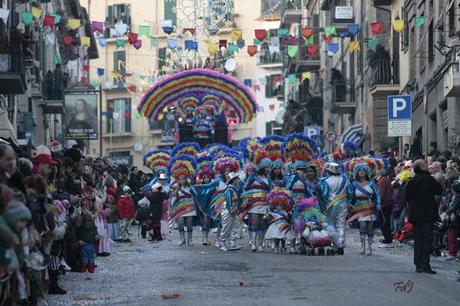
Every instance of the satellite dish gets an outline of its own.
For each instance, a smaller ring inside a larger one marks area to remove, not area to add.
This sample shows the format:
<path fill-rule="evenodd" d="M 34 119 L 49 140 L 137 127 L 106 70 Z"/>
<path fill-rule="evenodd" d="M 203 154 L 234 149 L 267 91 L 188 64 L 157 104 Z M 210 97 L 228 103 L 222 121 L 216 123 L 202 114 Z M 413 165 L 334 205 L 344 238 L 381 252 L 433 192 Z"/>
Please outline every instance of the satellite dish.
<path fill-rule="evenodd" d="M 141 151 L 142 151 L 143 147 L 144 146 L 140 143 L 136 143 L 135 145 L 134 143 L 134 151 L 138 152 Z"/>
<path fill-rule="evenodd" d="M 225 70 L 229 72 L 231 72 L 235 71 L 236 67 L 236 63 L 235 59 L 231 58 L 229 59 L 227 59 L 225 63 Z"/>

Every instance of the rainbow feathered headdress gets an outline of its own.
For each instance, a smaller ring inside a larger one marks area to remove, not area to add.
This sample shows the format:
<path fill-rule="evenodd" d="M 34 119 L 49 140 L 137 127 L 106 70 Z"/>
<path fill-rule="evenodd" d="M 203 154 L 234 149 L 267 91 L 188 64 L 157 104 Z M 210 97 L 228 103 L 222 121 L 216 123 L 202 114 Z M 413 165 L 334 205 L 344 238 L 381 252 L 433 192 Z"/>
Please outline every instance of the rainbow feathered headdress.
<path fill-rule="evenodd" d="M 194 142 L 185 142 L 179 144 L 175 146 L 172 152 L 171 156 L 176 156 L 186 154 L 184 155 L 196 156 L 200 150 L 200 147 L 198 143 Z"/>
<path fill-rule="evenodd" d="M 369 157 L 358 157 L 360 158 L 355 158 L 347 160 L 343 165 L 344 168 L 346 172 L 347 172 L 354 177 L 356 177 L 357 172 L 361 169 L 365 168 L 364 170 L 366 171 L 369 177 L 375 175 L 377 171 L 382 168 L 379 168 L 379 164 L 376 160 L 376 159 Z M 363 166 L 366 164 L 367 168 Z"/>
<path fill-rule="evenodd" d="M 170 159 L 170 155 L 169 151 L 165 150 L 154 150 L 144 155 L 144 162 L 145 166 L 146 166 L 154 172 L 157 173 L 161 170 L 167 171 Z"/>
<path fill-rule="evenodd" d="M 179 101 L 178 106 L 184 111 L 190 110 L 194 111 L 197 107 L 201 100 L 194 96 L 188 96 Z"/>
<path fill-rule="evenodd" d="M 282 204 L 284 210 L 289 211 L 291 210 L 291 198 L 290 193 L 287 189 L 279 187 L 274 187 L 267 197 L 267 200 L 270 206 L 270 208 L 275 209 L 278 204 Z"/>
<path fill-rule="evenodd" d="M 238 153 L 225 145 L 219 145 L 210 151 L 209 154 L 210 155 L 214 157 L 221 157 L 229 153 Z"/>
<path fill-rule="evenodd" d="M 227 152 L 227 153 L 219 157 L 215 157 L 213 163 L 214 167 L 213 165 L 214 172 L 219 174 L 223 176 L 225 175 L 225 169 L 228 169 L 227 168 L 232 172 L 238 172 L 241 168 L 241 160 L 242 158 L 240 154 L 236 154 L 232 152 Z"/>
<path fill-rule="evenodd" d="M 238 145 L 238 150 L 242 153 L 244 158 L 249 162 L 256 164 L 256 153 L 257 153 L 261 146 L 258 140 L 253 138 L 247 137 L 242 139 L 241 139 Z"/>
<path fill-rule="evenodd" d="M 299 133 L 294 133 L 287 136 L 282 146 L 282 153 L 289 162 L 293 162 L 300 161 L 307 162 L 311 160 L 318 155 L 318 150 L 316 142 L 307 136 Z"/>
<path fill-rule="evenodd" d="M 191 178 L 195 175 L 196 169 L 196 162 L 194 158 L 188 155 L 177 155 L 170 160 L 169 167 L 169 175 L 173 177 L 176 181 L 177 180 L 183 175 L 187 177 L 187 178 Z"/>
<path fill-rule="evenodd" d="M 281 148 L 285 139 L 281 136 L 277 135 L 273 135 L 265 137 L 260 141 L 260 142 L 266 155 L 273 163 L 273 167 L 278 167 L 282 168 L 284 164 L 284 160 L 283 156 L 281 152 Z"/>
<path fill-rule="evenodd" d="M 213 108 L 215 114 L 216 113 L 220 110 L 219 109 L 221 104 L 222 103 L 219 97 L 216 96 L 211 94 L 205 94 L 201 99 L 201 105 L 204 106 L 209 106 Z"/>
<path fill-rule="evenodd" d="M 356 144 L 355 143 L 350 141 L 346 141 L 338 146 L 337 150 L 332 153 L 335 160 L 338 161 L 353 157 L 354 153 L 356 152 L 358 148 Z"/>

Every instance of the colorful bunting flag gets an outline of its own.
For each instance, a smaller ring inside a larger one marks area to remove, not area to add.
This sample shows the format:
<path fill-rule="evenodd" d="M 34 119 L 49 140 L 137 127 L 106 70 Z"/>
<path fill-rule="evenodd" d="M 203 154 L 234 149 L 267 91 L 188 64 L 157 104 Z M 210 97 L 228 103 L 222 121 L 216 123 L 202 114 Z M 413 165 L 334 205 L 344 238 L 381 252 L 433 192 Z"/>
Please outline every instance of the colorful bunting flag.
<path fill-rule="evenodd" d="M 113 36 L 121 36 L 126 34 L 128 29 L 127 25 L 121 22 L 119 22 L 115 24 L 114 28 L 115 32 Z M 112 37 L 112 34 L 111 35 Z"/>
<path fill-rule="evenodd" d="M 314 43 L 314 36 L 309 37 L 311 38 L 304 39 L 304 42 L 306 46 L 310 45 Z"/>
<path fill-rule="evenodd" d="M 125 88 L 124 83 L 122 81 L 118 81 L 117 86 L 118 89 L 120 90 L 124 90 Z"/>
<path fill-rule="evenodd" d="M 91 26 L 91 30 L 92 32 L 96 32 L 103 33 L 104 31 L 104 24 L 103 22 L 93 21 L 92 20 Z"/>
<path fill-rule="evenodd" d="M 219 49 L 223 48 L 227 48 L 227 40 L 223 39 L 222 39 L 220 40 L 219 41 Z"/>
<path fill-rule="evenodd" d="M 257 46 L 259 46 L 263 43 L 261 41 L 256 38 L 253 39 L 253 44 Z"/>
<path fill-rule="evenodd" d="M 191 40 L 185 40 L 184 44 L 185 50 L 198 50 L 198 42 Z"/>
<path fill-rule="evenodd" d="M 43 23 L 43 27 L 51 27 L 49 28 L 53 29 L 55 22 L 55 17 L 50 15 L 45 15 L 44 18 Z"/>
<path fill-rule="evenodd" d="M 207 48 L 208 46 L 208 51 L 210 55 L 215 55 L 217 53 L 218 49 L 218 45 L 214 43 L 208 43 Z"/>
<path fill-rule="evenodd" d="M 155 48 L 158 47 L 158 38 L 156 37 L 151 36 L 150 39 L 150 44 L 151 48 Z"/>
<path fill-rule="evenodd" d="M 103 68 L 98 67 L 97 70 L 97 74 L 100 78 L 101 77 L 104 75 L 105 71 L 105 69 Z"/>
<path fill-rule="evenodd" d="M 230 41 L 233 42 L 237 41 L 242 39 L 242 30 L 236 29 L 238 30 L 232 30 L 230 37 Z"/>
<path fill-rule="evenodd" d="M 290 45 L 298 44 L 298 40 L 297 37 L 293 36 L 289 36 L 287 39 L 287 44 Z"/>
<path fill-rule="evenodd" d="M 87 72 L 89 71 L 89 65 L 86 64 L 82 66 L 82 71 Z"/>
<path fill-rule="evenodd" d="M 248 87 L 252 87 L 252 80 L 250 79 L 244 79 L 244 85 L 246 85 Z"/>
<path fill-rule="evenodd" d="M 375 35 L 384 33 L 383 32 L 383 27 L 381 23 L 382 22 L 372 22 L 370 25 L 372 34 Z"/>
<path fill-rule="evenodd" d="M 416 27 L 422 27 L 425 23 L 425 17 L 423 16 L 420 16 L 416 17 L 416 23 L 415 21 Z"/>
<path fill-rule="evenodd" d="M 138 31 L 138 35 L 141 36 L 149 37 L 150 35 L 150 26 L 148 25 L 140 25 Z"/>
<path fill-rule="evenodd" d="M 253 56 L 257 53 L 257 46 L 255 45 L 249 45 L 248 47 L 247 45 L 247 50 L 248 54 L 252 57 Z"/>
<path fill-rule="evenodd" d="M 29 12 L 23 12 L 21 15 L 21 19 L 25 26 L 30 25 L 33 21 L 33 14 Z"/>
<path fill-rule="evenodd" d="M 289 45 L 288 48 L 288 52 L 287 52 L 289 56 L 289 57 L 293 58 L 297 56 L 299 48 L 299 46 L 297 45 Z"/>
<path fill-rule="evenodd" d="M 255 36 L 258 40 L 263 41 L 265 39 L 267 32 L 265 29 L 256 29 L 255 32 Z"/>
<path fill-rule="evenodd" d="M 302 81 L 306 80 L 306 79 L 310 80 L 311 78 L 311 72 L 306 72 L 302 73 Z"/>
<path fill-rule="evenodd" d="M 348 24 L 348 33 L 353 37 L 358 33 L 359 29 L 359 25 L 357 24 Z"/>
<path fill-rule="evenodd" d="M 4 8 L 0 8 L 0 19 L 3 20 L 4 25 L 5 24 L 7 24 L 7 22 L 9 14 L 9 10 Z"/>
<path fill-rule="evenodd" d="M 196 30 L 196 28 L 184 28 L 183 31 L 184 34 L 188 32 L 189 32 L 193 35 L 195 34 Z"/>
<path fill-rule="evenodd" d="M 305 38 L 307 39 L 311 37 L 314 33 L 314 29 L 312 28 L 302 28 L 301 31 L 301 35 Z"/>
<path fill-rule="evenodd" d="M 327 46 L 327 51 L 333 54 L 336 54 L 338 52 L 339 48 L 339 44 L 337 43 L 329 43 Z"/>
<path fill-rule="evenodd" d="M 84 37 L 80 37 L 80 42 L 82 46 L 90 46 L 90 37 L 82 36 Z"/>
<path fill-rule="evenodd" d="M 240 49 L 239 48 L 236 44 L 232 43 L 229 43 L 228 46 L 228 52 L 231 57 L 235 52 L 239 52 Z"/>
<path fill-rule="evenodd" d="M 56 54 L 54 58 L 54 63 L 55 65 L 60 64 L 62 64 L 62 60 L 60 56 L 61 55 Z"/>
<path fill-rule="evenodd" d="M 36 7 L 32 7 L 31 11 L 33 16 L 34 16 L 36 20 L 39 20 L 40 19 L 42 10 L 40 8 Z"/>
<path fill-rule="evenodd" d="M 237 40 L 237 45 L 240 49 L 244 48 L 245 44 L 245 40 L 244 40 L 240 39 L 242 40 Z"/>
<path fill-rule="evenodd" d="M 349 46 L 349 52 L 352 53 L 355 51 L 359 51 L 360 49 L 360 44 L 358 40 L 354 40 L 356 41 L 350 41 Z"/>
<path fill-rule="evenodd" d="M 289 29 L 287 28 L 279 28 L 277 31 L 277 36 L 279 37 L 283 37 L 288 35 L 289 33 Z"/>
<path fill-rule="evenodd" d="M 368 42 L 368 48 L 374 50 L 375 52 L 376 48 L 376 47 L 379 41 L 379 38 L 373 38 L 375 39 L 370 39 Z"/>
<path fill-rule="evenodd" d="M 307 51 L 308 55 L 313 56 L 319 55 L 318 54 L 318 50 L 319 52 L 318 48 L 319 49 L 317 44 L 312 44 L 307 47 Z"/>
<path fill-rule="evenodd" d="M 291 85 L 295 84 L 297 81 L 297 79 L 296 74 L 289 74 L 288 77 L 288 83 Z"/>
<path fill-rule="evenodd" d="M 168 41 L 168 47 L 171 49 L 176 49 L 178 46 L 178 40 L 175 38 L 169 38 Z"/>
<path fill-rule="evenodd" d="M 64 36 L 63 41 L 64 41 L 64 45 L 66 46 L 70 46 L 71 45 L 73 41 L 73 37 L 71 36 Z"/>
<path fill-rule="evenodd" d="M 394 19 L 392 23 L 393 29 L 395 32 L 400 33 L 404 30 L 404 20 L 398 19 Z"/>
<path fill-rule="evenodd" d="M 125 47 L 125 40 L 123 39 L 116 39 L 115 44 L 116 42 L 116 46 L 117 48 L 121 48 Z"/>
<path fill-rule="evenodd" d="M 106 47 L 107 43 L 107 39 L 106 38 L 101 36 L 98 41 L 99 41 L 99 45 L 102 47 Z"/>
<path fill-rule="evenodd" d="M 327 26 L 324 28 L 324 32 L 326 36 L 332 36 L 337 34 L 336 30 L 336 26 Z"/>
<path fill-rule="evenodd" d="M 323 36 L 322 36 L 324 41 L 327 43 L 330 43 L 331 42 L 333 37 L 331 36 L 330 36 L 323 34 Z"/>
<path fill-rule="evenodd" d="M 135 49 L 139 50 L 142 46 L 142 40 L 139 39 L 135 41 L 133 45 Z"/>
<path fill-rule="evenodd" d="M 91 85 L 95 88 L 99 88 L 101 84 L 100 80 L 96 79 L 97 80 L 93 80 L 91 83 Z"/>
<path fill-rule="evenodd" d="M 128 41 L 131 45 L 135 43 L 138 39 L 138 34 L 133 32 L 130 32 L 128 35 Z"/>
<path fill-rule="evenodd" d="M 68 27 L 73 30 L 75 30 L 79 28 L 81 24 L 81 20 L 79 19 L 73 18 L 69 18 L 67 22 Z"/>
<path fill-rule="evenodd" d="M 50 14 L 54 17 L 55 17 L 55 19 L 54 24 L 56 25 L 60 23 L 61 19 L 61 15 L 57 13 L 52 13 L 54 14 Z"/>

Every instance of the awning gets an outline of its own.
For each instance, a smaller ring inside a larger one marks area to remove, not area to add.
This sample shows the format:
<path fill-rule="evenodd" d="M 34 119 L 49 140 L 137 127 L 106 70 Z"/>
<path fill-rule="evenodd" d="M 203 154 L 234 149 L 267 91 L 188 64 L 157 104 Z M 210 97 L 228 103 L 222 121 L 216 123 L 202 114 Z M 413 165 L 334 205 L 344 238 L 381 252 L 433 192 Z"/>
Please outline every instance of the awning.
<path fill-rule="evenodd" d="M 350 141 L 356 143 L 354 144 L 359 144 L 360 140 L 363 135 L 363 128 L 362 124 L 358 124 L 350 127 L 343 132 L 340 139 L 340 143 L 345 143 L 343 142 Z"/>
<path fill-rule="evenodd" d="M 10 123 L 8 116 L 8 112 L 4 111 L 0 113 L 0 137 L 6 139 L 11 139 L 12 143 L 13 141 L 16 146 L 18 144 L 17 140 L 15 127 Z"/>

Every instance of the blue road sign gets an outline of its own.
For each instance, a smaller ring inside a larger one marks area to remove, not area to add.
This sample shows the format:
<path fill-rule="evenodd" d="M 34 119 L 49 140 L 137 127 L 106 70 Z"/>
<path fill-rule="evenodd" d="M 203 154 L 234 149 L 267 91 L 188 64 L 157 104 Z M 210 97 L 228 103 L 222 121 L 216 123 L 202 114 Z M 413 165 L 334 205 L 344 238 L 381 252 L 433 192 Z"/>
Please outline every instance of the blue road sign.
<path fill-rule="evenodd" d="M 388 107 L 388 120 L 412 120 L 412 105 L 411 96 L 407 95 L 391 95 L 387 97 Z"/>

